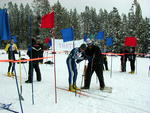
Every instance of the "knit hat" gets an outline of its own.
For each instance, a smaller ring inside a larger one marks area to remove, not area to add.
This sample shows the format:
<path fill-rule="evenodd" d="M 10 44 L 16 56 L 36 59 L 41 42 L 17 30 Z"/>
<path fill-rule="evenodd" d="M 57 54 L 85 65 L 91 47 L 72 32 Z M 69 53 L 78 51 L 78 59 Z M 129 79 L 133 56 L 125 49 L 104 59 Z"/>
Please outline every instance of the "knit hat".
<path fill-rule="evenodd" d="M 81 44 L 80 49 L 85 50 L 86 48 L 86 44 Z"/>
<path fill-rule="evenodd" d="M 36 41 L 33 37 L 32 40 L 32 45 L 36 44 Z"/>

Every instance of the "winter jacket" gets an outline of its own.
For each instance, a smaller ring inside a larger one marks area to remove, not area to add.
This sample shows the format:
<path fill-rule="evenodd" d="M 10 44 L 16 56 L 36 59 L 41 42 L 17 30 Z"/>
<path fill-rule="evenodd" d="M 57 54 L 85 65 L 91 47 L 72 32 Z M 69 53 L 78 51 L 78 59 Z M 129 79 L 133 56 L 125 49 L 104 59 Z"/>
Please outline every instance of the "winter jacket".
<path fill-rule="evenodd" d="M 17 44 L 7 44 L 5 48 L 5 50 L 8 54 L 8 59 L 9 59 L 15 60 L 15 54 L 19 53 L 17 52 L 18 50 L 17 46 L 15 45 Z"/>
<path fill-rule="evenodd" d="M 33 46 L 28 48 L 27 55 L 31 58 L 39 58 L 39 54 L 41 50 L 41 48 L 39 44 L 34 44 Z"/>
<path fill-rule="evenodd" d="M 96 65 L 103 64 L 103 54 L 102 56 L 101 51 L 99 47 L 95 45 L 91 45 L 91 47 L 87 47 L 87 49 L 85 51 L 85 55 L 89 62 L 90 63 L 92 63 Z"/>
<path fill-rule="evenodd" d="M 82 53 L 79 48 L 76 48 L 72 49 L 72 50 L 69 55 L 67 59 L 78 60 L 77 62 L 84 59 L 83 55 L 83 51 Z"/>
<path fill-rule="evenodd" d="M 135 50 L 132 50 L 128 56 L 129 61 L 135 61 L 136 57 L 135 52 Z"/>
<path fill-rule="evenodd" d="M 126 62 L 128 58 L 129 54 L 129 51 L 128 50 L 123 48 L 123 49 L 119 52 L 124 54 L 126 55 L 121 55 L 121 61 L 125 61 Z"/>

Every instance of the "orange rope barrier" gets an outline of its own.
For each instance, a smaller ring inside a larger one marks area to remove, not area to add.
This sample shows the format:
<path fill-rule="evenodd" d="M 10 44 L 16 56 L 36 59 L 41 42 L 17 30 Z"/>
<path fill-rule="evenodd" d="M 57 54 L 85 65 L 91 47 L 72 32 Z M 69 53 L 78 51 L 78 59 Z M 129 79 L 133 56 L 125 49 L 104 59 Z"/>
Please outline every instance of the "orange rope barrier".
<path fill-rule="evenodd" d="M 19 60 L 0 60 L 0 62 L 14 62 L 12 63 L 20 62 L 33 61 L 44 59 L 53 58 L 53 56 L 51 56 L 49 57 L 37 58 L 31 59 Z"/>
<path fill-rule="evenodd" d="M 17 62 L 21 62 L 32 61 L 44 59 L 53 58 L 53 56 L 50 56 L 50 57 L 36 58 L 32 59 L 20 60 L 0 60 L 0 62 L 12 62 L 16 63 Z M 117 55 L 121 56 L 119 55 L 131 54 L 142 55 L 146 55 L 150 56 L 150 54 L 138 53 L 101 53 L 104 55 Z M 53 54 L 62 53 L 70 52 L 68 51 L 58 51 L 54 52 L 50 52 Z"/>
<path fill-rule="evenodd" d="M 130 56 L 130 54 L 143 55 L 149 55 L 150 57 L 150 54 L 138 53 L 103 53 L 101 54 L 108 55 L 124 55 L 129 54 Z"/>

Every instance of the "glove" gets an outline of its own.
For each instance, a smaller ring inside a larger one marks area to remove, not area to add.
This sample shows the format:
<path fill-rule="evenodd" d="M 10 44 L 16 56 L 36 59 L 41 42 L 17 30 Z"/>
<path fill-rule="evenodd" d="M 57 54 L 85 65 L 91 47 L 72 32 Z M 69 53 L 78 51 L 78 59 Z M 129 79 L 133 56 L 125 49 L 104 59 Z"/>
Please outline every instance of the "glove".
<path fill-rule="evenodd" d="M 15 50 L 14 53 L 16 54 L 20 54 Z"/>
<path fill-rule="evenodd" d="M 56 54 L 55 50 L 54 52 L 53 50 L 52 54 Z"/>
<path fill-rule="evenodd" d="M 81 62 L 83 60 L 76 60 L 76 62 L 77 64 Z"/>

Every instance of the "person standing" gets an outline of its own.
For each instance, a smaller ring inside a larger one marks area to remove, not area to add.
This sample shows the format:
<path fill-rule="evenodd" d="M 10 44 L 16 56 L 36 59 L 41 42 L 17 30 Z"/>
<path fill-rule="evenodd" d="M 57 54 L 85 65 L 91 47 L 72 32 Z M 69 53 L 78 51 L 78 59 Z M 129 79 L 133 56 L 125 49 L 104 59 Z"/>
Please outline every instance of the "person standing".
<path fill-rule="evenodd" d="M 44 46 L 42 40 L 40 40 L 40 39 L 36 42 L 40 45 L 41 49 L 39 53 L 39 58 L 43 58 L 44 48 Z M 42 64 L 43 64 L 43 59 L 39 60 L 39 63 Z"/>
<path fill-rule="evenodd" d="M 28 80 L 24 82 L 27 83 L 32 83 L 33 81 L 33 73 L 34 69 L 33 71 L 34 68 L 36 73 L 37 79 L 37 81 L 41 81 L 41 74 L 39 66 L 39 61 L 37 60 L 33 60 L 35 61 L 29 61 L 29 67 L 28 76 Z M 32 46 L 28 48 L 27 55 L 31 58 L 29 59 L 39 58 L 39 53 L 41 49 L 40 45 L 38 44 L 37 43 L 35 39 L 32 39 Z"/>
<path fill-rule="evenodd" d="M 106 69 L 104 70 L 108 71 L 108 65 L 107 58 L 106 54 L 103 54 L 103 64 L 104 62 L 103 66 L 103 70 Z M 107 51 L 105 44 L 103 47 L 103 53 L 106 53 Z M 104 67 L 105 67 L 105 68 L 104 69 Z"/>
<path fill-rule="evenodd" d="M 5 50 L 8 54 L 8 59 L 11 60 L 17 60 L 15 58 L 15 54 L 19 53 L 18 52 L 18 49 L 16 44 L 14 43 L 14 39 L 11 39 L 9 44 L 6 45 Z M 10 76 L 15 76 L 14 73 L 15 63 L 9 62 L 8 70 L 7 75 L 7 76 L 12 77 Z"/>
<path fill-rule="evenodd" d="M 84 60 L 83 54 L 86 48 L 86 44 L 82 44 L 80 47 L 74 48 L 73 48 L 68 56 L 66 61 L 68 69 L 69 75 L 68 79 L 69 83 L 69 91 L 73 91 L 78 90 L 80 89 L 76 86 L 77 75 L 78 75 L 76 63 L 78 63 L 83 60 Z"/>
<path fill-rule="evenodd" d="M 120 57 L 121 63 L 121 72 L 126 72 L 126 63 L 128 58 L 129 52 L 127 48 L 123 47 L 120 52 L 120 53 L 124 55 L 121 55 L 121 59 Z"/>
<path fill-rule="evenodd" d="M 135 64 L 136 56 L 135 51 L 135 47 L 132 47 L 130 51 L 130 53 L 128 57 L 130 62 L 131 72 L 128 73 L 134 74 L 135 72 Z"/>
<path fill-rule="evenodd" d="M 90 88 L 91 78 L 94 72 L 95 72 L 98 78 L 100 86 L 100 90 L 104 90 L 105 86 L 103 74 L 103 54 L 102 56 L 101 51 L 99 47 L 93 44 L 91 40 L 87 40 L 87 45 L 88 45 L 86 50 L 85 51 L 85 56 L 88 61 L 88 65 L 85 73 L 84 82 L 84 87 L 80 88 L 83 89 L 88 89 Z"/>

